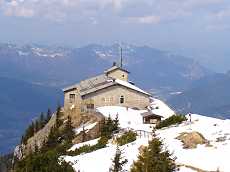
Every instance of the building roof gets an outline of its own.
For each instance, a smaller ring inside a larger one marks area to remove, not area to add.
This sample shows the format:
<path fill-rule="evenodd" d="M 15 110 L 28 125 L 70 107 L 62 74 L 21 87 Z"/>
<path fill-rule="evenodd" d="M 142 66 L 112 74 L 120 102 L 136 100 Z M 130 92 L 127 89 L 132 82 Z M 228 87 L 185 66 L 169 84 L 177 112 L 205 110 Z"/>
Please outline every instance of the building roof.
<path fill-rule="evenodd" d="M 118 83 L 118 84 L 131 89 L 134 90 L 135 90 L 144 94 L 151 96 L 151 94 L 147 92 L 132 84 L 128 82 L 122 80 L 116 79 L 115 82 Z"/>
<path fill-rule="evenodd" d="M 80 82 L 80 83 L 64 88 L 63 91 L 66 92 L 76 89 L 79 90 L 81 96 L 83 96 L 97 91 L 103 89 L 107 88 L 111 86 L 117 85 L 121 85 L 122 86 L 136 91 L 146 95 L 150 96 L 152 95 L 134 85 L 129 83 L 130 82 L 123 81 L 118 79 L 114 79 L 106 76 L 107 75 L 100 75 L 95 77 L 94 77 Z"/>
<path fill-rule="evenodd" d="M 151 111 L 146 111 L 148 112 L 145 112 L 141 114 L 143 118 L 144 117 L 148 117 L 152 116 L 160 118 L 164 118 L 162 116 L 155 114 Z"/>
<path fill-rule="evenodd" d="M 94 77 L 81 81 L 79 81 L 81 82 L 67 87 L 63 89 L 64 92 L 75 89 L 79 89 L 81 91 L 85 91 L 90 89 L 93 88 L 97 87 L 99 85 L 103 85 L 107 82 L 108 78 L 107 76 L 103 75 L 99 75 L 95 77 Z"/>
<path fill-rule="evenodd" d="M 104 73 L 108 74 L 109 73 L 115 70 L 121 70 L 127 73 L 131 73 L 130 72 L 122 68 L 115 65 L 116 66 L 113 66 L 110 68 L 104 71 Z"/>

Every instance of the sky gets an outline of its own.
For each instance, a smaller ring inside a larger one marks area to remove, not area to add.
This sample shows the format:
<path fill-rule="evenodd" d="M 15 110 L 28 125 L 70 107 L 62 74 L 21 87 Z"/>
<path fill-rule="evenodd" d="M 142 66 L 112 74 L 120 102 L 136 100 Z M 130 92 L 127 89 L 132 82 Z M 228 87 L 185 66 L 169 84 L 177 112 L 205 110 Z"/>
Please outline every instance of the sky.
<path fill-rule="evenodd" d="M 122 42 L 138 45 L 147 45 L 164 50 L 168 50 L 197 59 L 202 62 L 212 66 L 219 71 L 223 71 L 228 70 L 228 65 L 230 62 L 230 51 L 229 47 L 230 33 L 230 0 L 0 0 L 0 42 L 9 43 L 25 44 L 34 43 L 50 45 L 62 45 L 74 47 L 84 46 L 91 43 L 110 44 Z"/>

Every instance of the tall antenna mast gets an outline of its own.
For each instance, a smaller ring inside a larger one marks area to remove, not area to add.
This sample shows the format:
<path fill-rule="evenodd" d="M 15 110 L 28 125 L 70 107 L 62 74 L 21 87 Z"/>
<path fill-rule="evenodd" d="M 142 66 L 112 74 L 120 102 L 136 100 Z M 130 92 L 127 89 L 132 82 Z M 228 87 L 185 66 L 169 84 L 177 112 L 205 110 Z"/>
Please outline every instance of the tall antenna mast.
<path fill-rule="evenodd" d="M 120 60 L 120 66 L 122 69 L 123 65 L 123 54 L 122 50 L 123 52 L 122 47 L 120 47 L 120 52 L 121 50 L 120 55 L 121 55 Z"/>

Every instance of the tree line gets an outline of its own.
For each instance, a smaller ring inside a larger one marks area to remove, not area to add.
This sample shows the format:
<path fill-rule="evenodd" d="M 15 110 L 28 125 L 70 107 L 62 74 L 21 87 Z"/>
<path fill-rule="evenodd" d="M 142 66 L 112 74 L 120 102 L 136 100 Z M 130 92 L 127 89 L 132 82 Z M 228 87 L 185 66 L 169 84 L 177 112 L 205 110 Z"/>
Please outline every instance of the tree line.
<path fill-rule="evenodd" d="M 51 129 L 47 139 L 43 144 L 41 148 L 39 150 L 35 142 L 34 149 L 29 155 L 28 155 L 21 160 L 16 161 L 14 165 L 13 170 L 15 172 L 74 172 L 74 171 L 71 165 L 63 160 L 60 159 L 61 156 L 66 153 L 66 150 L 70 148 L 71 145 L 72 147 L 72 141 L 75 136 L 74 130 L 73 129 L 71 117 L 68 116 L 64 123 L 64 117 L 63 119 L 64 114 L 61 110 L 61 107 L 58 107 L 56 113 L 56 118 L 55 123 Z M 40 119 L 38 122 L 45 121 Z M 42 124 L 45 125 L 45 123 Z M 44 118 L 47 119 L 49 118 Z"/>
<path fill-rule="evenodd" d="M 25 131 L 24 135 L 22 136 L 21 141 L 22 144 L 26 144 L 28 139 L 32 137 L 48 123 L 52 116 L 52 113 L 50 109 L 48 109 L 46 115 L 42 112 L 39 117 L 39 118 L 31 122 L 31 123 L 27 128 Z"/>

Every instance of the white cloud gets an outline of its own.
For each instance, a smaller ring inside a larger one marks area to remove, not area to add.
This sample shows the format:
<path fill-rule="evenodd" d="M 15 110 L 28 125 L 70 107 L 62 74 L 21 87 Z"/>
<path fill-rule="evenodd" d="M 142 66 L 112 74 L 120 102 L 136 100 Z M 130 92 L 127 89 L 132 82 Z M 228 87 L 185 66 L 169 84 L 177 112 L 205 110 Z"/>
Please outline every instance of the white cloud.
<path fill-rule="evenodd" d="M 35 11 L 33 9 L 20 4 L 20 3 L 24 1 L 22 0 L 19 1 L 13 0 L 9 2 L 2 2 L 3 6 L 3 12 L 6 16 L 10 16 L 27 17 L 31 17 L 35 15 Z"/>
<path fill-rule="evenodd" d="M 210 5 L 214 5 L 223 3 L 225 1 L 223 0 L 184 0 L 184 2 L 182 2 L 183 7 L 186 8 L 195 8 L 206 7 Z"/>
<path fill-rule="evenodd" d="M 220 4 L 224 4 L 227 0 L 10 0 L 0 0 L 1 9 L 5 15 L 9 16 L 30 17 L 34 17 L 45 18 L 51 20 L 58 21 L 62 21 L 70 19 L 73 20 L 80 20 L 89 22 L 94 24 L 100 22 L 100 17 L 107 17 L 107 21 L 111 17 L 112 19 L 116 18 L 121 21 L 126 21 L 138 23 L 143 24 L 157 24 L 163 21 L 171 21 L 193 16 L 196 15 L 197 11 L 204 14 L 208 14 L 210 5 L 215 7 Z M 226 15 L 224 12 L 219 14 L 220 17 Z"/>
<path fill-rule="evenodd" d="M 32 9 L 28 9 L 24 7 L 15 7 L 13 8 L 7 8 L 4 12 L 5 15 L 7 16 L 11 16 L 26 17 L 30 17 L 34 16 L 34 11 Z"/>
<path fill-rule="evenodd" d="M 221 10 L 215 14 L 215 17 L 220 20 L 230 17 L 230 8 L 225 9 Z"/>
<path fill-rule="evenodd" d="M 159 16 L 149 15 L 151 16 L 136 17 L 128 17 L 127 20 L 129 22 L 137 23 L 146 24 L 156 24 L 160 23 L 161 19 Z"/>

